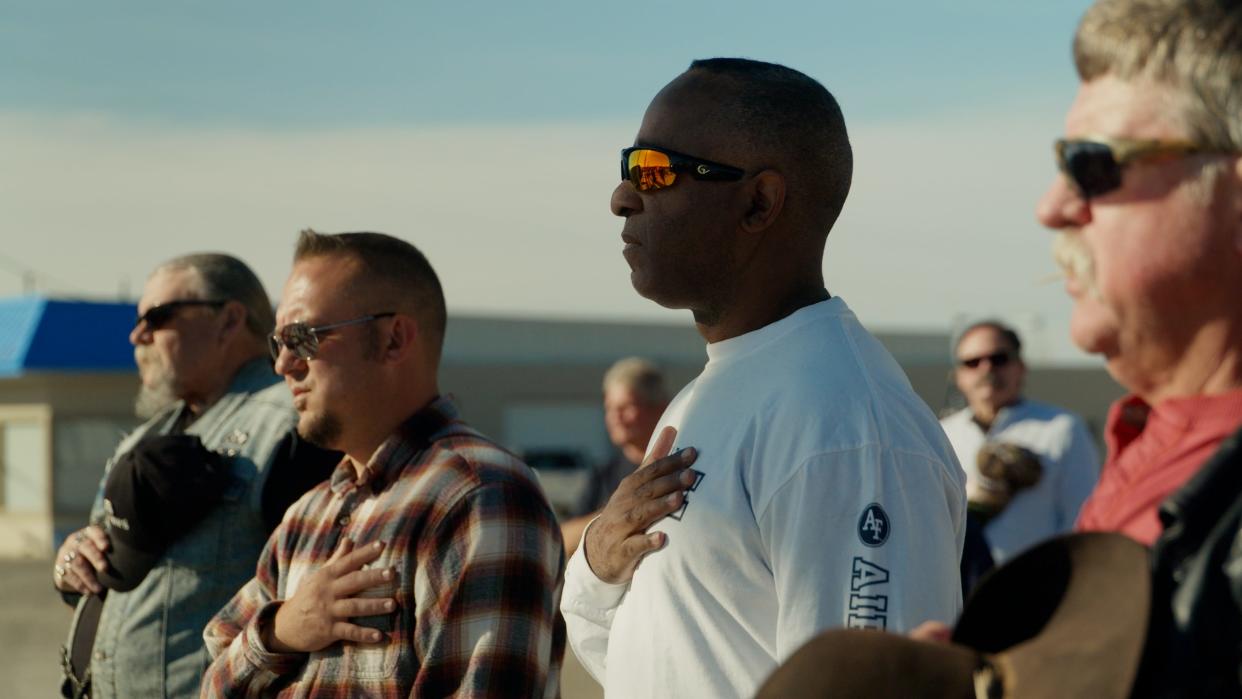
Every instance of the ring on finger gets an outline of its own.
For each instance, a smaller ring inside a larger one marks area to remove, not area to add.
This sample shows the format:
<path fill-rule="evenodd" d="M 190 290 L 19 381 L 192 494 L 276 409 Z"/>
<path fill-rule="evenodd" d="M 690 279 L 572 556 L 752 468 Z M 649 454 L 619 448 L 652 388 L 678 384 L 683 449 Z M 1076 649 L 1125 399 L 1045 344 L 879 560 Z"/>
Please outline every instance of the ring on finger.
<path fill-rule="evenodd" d="M 58 564 L 54 566 L 54 574 L 57 579 L 62 578 L 67 570 L 62 565 Z"/>
<path fill-rule="evenodd" d="M 72 563 L 78 555 L 76 551 L 70 551 L 63 556 L 64 563 Z"/>
<path fill-rule="evenodd" d="M 84 532 L 78 531 L 74 536 L 74 540 L 76 543 L 80 543 L 85 540 L 86 536 Z"/>

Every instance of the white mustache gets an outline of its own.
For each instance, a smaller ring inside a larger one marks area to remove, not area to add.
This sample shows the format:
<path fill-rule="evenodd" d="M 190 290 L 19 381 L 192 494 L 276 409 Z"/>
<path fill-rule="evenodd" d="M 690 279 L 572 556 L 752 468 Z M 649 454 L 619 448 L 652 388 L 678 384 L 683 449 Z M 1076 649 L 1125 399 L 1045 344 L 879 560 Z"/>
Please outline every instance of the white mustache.
<path fill-rule="evenodd" d="M 1095 263 L 1090 251 L 1082 240 L 1081 235 L 1077 230 L 1060 230 L 1055 233 L 1052 245 L 1052 257 L 1061 270 L 1064 277 L 1075 280 L 1089 296 L 1097 300 L 1101 299 L 1095 276 Z"/>

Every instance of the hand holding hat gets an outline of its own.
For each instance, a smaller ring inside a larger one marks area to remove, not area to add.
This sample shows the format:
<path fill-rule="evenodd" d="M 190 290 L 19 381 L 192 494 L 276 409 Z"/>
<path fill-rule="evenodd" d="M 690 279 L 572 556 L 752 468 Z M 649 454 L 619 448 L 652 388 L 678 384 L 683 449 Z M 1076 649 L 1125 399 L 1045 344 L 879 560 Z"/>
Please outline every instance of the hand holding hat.
<path fill-rule="evenodd" d="M 101 593 L 103 588 L 98 581 L 98 573 L 106 569 L 108 564 L 105 554 L 110 548 L 109 538 L 101 527 L 94 525 L 90 525 L 69 535 L 58 550 L 54 560 L 53 573 L 53 581 L 56 589 L 62 592 L 80 594 Z"/>
<path fill-rule="evenodd" d="M 1039 483 L 1043 469 L 1039 456 L 1025 448 L 1014 444 L 999 442 L 988 442 L 978 451 L 976 463 L 980 479 L 969 489 L 968 498 L 971 510 L 987 519 L 997 516 L 1005 509 L 1016 494 Z"/>
<path fill-rule="evenodd" d="M 139 584 L 169 546 L 194 528 L 217 504 L 229 479 L 229 467 L 223 456 L 205 448 L 197 435 L 159 435 L 145 439 L 117 460 L 109 474 L 104 489 L 105 525 L 111 546 L 106 553 L 108 567 L 99 573 L 99 580 L 109 588 L 120 591 L 132 590 Z"/>

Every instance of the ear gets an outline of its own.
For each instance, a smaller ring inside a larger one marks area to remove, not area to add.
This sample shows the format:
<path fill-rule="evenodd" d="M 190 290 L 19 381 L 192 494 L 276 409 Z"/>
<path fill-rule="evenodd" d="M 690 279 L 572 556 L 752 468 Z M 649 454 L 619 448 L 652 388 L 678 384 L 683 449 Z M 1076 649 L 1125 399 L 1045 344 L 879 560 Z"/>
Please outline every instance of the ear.
<path fill-rule="evenodd" d="M 220 322 L 219 337 L 222 342 L 227 342 L 240 333 L 245 331 L 247 312 L 244 306 L 239 301 L 231 300 L 224 305 L 219 314 Z"/>
<path fill-rule="evenodd" d="M 418 344 L 422 338 L 417 322 L 413 317 L 403 314 L 398 314 L 391 319 L 388 332 L 382 336 L 381 353 L 381 359 L 385 361 L 397 362 L 402 361 L 418 350 Z"/>
<path fill-rule="evenodd" d="M 758 173 L 747 183 L 748 207 L 742 221 L 742 229 L 748 233 L 759 233 L 772 226 L 782 212 L 786 189 L 785 177 L 775 170 L 768 169 Z"/>

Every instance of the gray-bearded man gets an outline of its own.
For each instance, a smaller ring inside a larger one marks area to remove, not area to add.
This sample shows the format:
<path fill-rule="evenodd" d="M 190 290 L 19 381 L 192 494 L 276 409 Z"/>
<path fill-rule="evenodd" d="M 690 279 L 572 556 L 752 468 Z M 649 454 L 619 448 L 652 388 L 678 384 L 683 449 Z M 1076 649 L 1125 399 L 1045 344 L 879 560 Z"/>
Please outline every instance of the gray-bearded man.
<path fill-rule="evenodd" d="M 105 469 L 104 484 L 113 464 L 148 438 L 165 435 L 198 435 L 204 448 L 222 456 L 229 472 L 222 496 L 201 522 L 161 553 L 146 576 L 108 591 L 100 580 L 116 581 L 109 527 L 126 524 L 107 512 L 102 484 L 88 526 L 68 536 L 57 554 L 52 581 L 68 603 L 78 605 L 83 595 L 103 596 L 103 605 L 88 605 L 99 618 L 92 649 L 80 611 L 73 645 L 89 649 L 89 676 L 75 678 L 79 686 L 69 689 L 97 699 L 143 697 L 198 697 L 200 680 L 209 662 L 201 634 L 208 620 L 251 575 L 260 550 L 290 503 L 328 474 L 340 455 L 300 442 L 294 429 L 297 417 L 287 391 L 273 372 L 266 342 L 275 320 L 268 296 L 254 274 L 241 260 L 222 254 L 196 254 L 176 258 L 161 265 L 149 277 L 138 305 L 139 316 L 130 336 L 142 381 L 136 412 L 149 420 L 124 439 Z"/>

